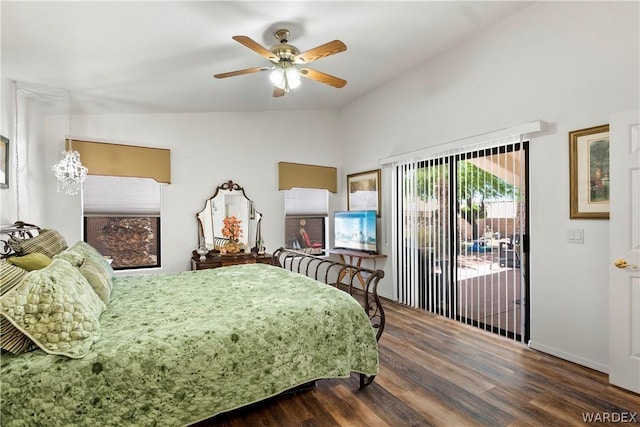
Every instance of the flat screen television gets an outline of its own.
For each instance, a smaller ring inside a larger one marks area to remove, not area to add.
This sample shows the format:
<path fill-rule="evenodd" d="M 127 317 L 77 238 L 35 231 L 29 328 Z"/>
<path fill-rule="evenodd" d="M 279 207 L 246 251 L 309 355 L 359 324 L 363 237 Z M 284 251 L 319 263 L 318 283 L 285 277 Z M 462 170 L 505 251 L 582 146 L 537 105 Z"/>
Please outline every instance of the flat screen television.
<path fill-rule="evenodd" d="M 360 251 L 373 254 L 377 252 L 377 215 L 375 210 L 362 210 L 358 211 L 338 211 L 334 212 L 334 249 L 342 249 Z"/>

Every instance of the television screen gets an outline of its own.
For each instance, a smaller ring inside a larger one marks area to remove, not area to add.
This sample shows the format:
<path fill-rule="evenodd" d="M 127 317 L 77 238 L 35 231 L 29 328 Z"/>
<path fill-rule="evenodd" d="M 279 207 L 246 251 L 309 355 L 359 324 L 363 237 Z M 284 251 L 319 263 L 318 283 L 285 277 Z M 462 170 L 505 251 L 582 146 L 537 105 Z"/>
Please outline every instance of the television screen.
<path fill-rule="evenodd" d="M 377 235 L 376 210 L 363 210 L 361 211 L 336 211 L 334 214 L 334 248 L 361 251 L 371 253 L 377 253 Z"/>

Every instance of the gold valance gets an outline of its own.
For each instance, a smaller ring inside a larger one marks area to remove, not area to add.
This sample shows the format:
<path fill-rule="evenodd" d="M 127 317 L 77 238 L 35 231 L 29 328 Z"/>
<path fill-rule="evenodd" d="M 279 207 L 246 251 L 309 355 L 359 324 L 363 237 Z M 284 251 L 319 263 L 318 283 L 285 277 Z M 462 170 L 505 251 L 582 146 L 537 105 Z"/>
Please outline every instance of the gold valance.
<path fill-rule="evenodd" d="M 331 167 L 312 165 L 283 162 L 279 162 L 279 190 L 289 190 L 294 187 L 301 188 L 309 188 L 324 189 L 337 194 L 337 168 Z"/>
<path fill-rule="evenodd" d="M 171 183 L 170 149 L 164 149 L 88 141 L 72 139 L 71 144 L 72 149 L 79 152 L 81 163 L 88 168 L 88 174 L 93 175 L 151 178 L 160 183 Z M 71 142 L 67 138 L 67 150 Z"/>

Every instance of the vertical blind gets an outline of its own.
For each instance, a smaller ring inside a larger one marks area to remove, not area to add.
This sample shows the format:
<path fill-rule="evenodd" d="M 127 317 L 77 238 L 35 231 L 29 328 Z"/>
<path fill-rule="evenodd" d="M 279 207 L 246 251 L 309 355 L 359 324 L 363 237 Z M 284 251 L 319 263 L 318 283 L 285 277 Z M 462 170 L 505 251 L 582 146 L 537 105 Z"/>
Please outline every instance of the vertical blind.
<path fill-rule="evenodd" d="M 394 170 L 392 181 L 393 215 L 392 221 L 394 250 L 393 267 L 396 288 L 395 296 L 400 302 L 461 321 L 506 336 L 521 340 L 525 337 L 525 284 L 521 242 L 526 230 L 526 177 L 523 135 L 519 134 L 485 140 L 471 144 L 457 144 L 442 147 L 441 151 L 422 152 L 389 161 Z"/>

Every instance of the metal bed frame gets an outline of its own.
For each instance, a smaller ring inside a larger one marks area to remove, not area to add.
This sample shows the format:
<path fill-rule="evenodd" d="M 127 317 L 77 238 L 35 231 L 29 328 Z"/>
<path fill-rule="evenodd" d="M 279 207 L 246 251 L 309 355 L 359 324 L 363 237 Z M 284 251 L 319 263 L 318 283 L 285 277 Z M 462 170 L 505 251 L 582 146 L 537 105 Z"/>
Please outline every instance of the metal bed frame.
<path fill-rule="evenodd" d="M 273 264 L 285 269 L 302 274 L 347 292 L 359 302 L 368 316 L 376 334 L 376 338 L 378 342 L 385 328 L 385 314 L 379 297 L 377 293 L 377 287 L 380 279 L 384 277 L 384 271 L 378 269 L 374 270 L 355 266 L 335 261 L 328 258 L 308 254 L 304 252 L 283 248 L 278 248 L 273 255 Z M 372 383 L 375 377 L 360 374 L 360 385 L 361 389 Z M 360 277 L 364 279 L 364 290 L 360 284 Z"/>

